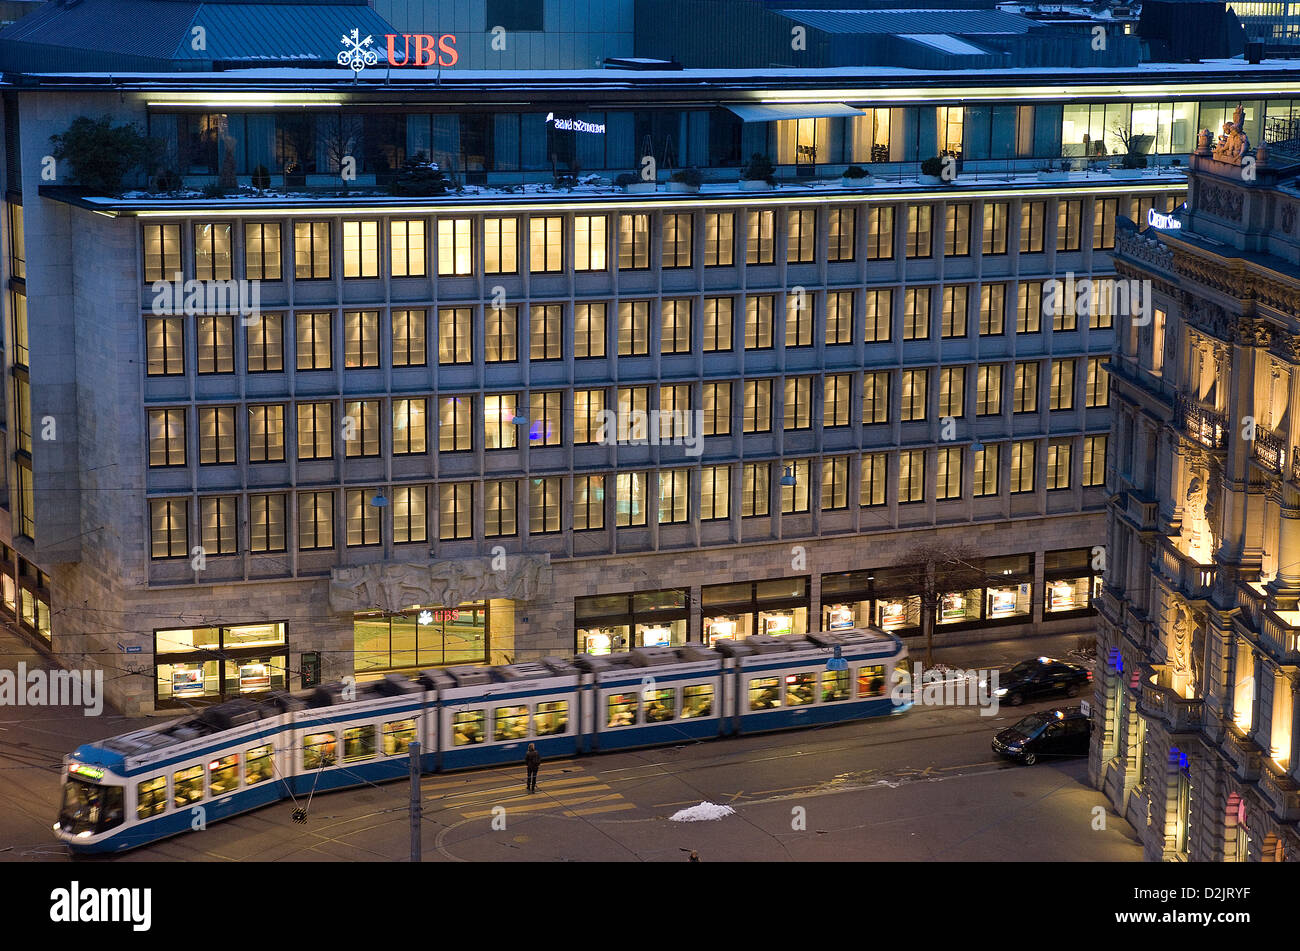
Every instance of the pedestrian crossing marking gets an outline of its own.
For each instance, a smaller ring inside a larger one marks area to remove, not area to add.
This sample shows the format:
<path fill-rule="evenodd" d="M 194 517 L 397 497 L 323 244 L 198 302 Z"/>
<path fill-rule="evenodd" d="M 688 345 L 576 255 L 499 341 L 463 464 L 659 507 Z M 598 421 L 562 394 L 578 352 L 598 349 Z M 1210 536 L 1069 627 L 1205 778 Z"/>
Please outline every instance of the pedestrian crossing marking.
<path fill-rule="evenodd" d="M 462 800 L 454 804 L 456 808 L 468 807 L 474 804 L 473 800 L 493 801 L 495 797 L 503 795 L 509 797 L 526 787 L 525 781 L 521 780 L 506 784 L 449 794 L 439 797 L 430 797 L 440 800 Z M 548 789 L 567 786 L 572 787 L 600 781 L 595 776 L 576 776 L 574 777 L 565 777 L 548 781 L 546 785 Z"/>
<path fill-rule="evenodd" d="M 564 812 L 564 816 L 577 817 L 617 811 L 621 811 L 637 808 L 635 804 L 624 802 L 591 808 L 587 808 L 569 811 Z"/>
<path fill-rule="evenodd" d="M 506 808 L 508 812 L 529 812 L 561 806 L 571 806 L 595 802 L 600 802 L 622 798 L 616 793 L 605 795 L 570 796 L 561 800 L 548 799 L 515 805 L 504 802 L 496 805 Z M 493 809 L 462 813 L 466 819 L 474 819 L 485 818 L 493 815 Z M 609 787 L 593 787 L 597 789 Z M 530 798 L 535 799 L 537 794 Z"/>

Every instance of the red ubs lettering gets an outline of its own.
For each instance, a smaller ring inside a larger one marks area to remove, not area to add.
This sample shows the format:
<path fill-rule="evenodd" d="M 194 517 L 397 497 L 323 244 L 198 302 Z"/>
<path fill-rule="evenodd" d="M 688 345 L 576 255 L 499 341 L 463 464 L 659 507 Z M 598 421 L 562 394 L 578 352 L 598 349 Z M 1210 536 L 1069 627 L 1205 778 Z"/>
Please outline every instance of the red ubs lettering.
<path fill-rule="evenodd" d="M 454 66 L 458 60 L 458 53 L 455 47 L 456 37 L 452 34 L 444 34 L 436 37 L 430 34 L 386 34 L 388 63 L 394 66 Z M 400 35 L 403 42 L 403 51 L 399 61 L 396 51 L 396 42 Z"/>

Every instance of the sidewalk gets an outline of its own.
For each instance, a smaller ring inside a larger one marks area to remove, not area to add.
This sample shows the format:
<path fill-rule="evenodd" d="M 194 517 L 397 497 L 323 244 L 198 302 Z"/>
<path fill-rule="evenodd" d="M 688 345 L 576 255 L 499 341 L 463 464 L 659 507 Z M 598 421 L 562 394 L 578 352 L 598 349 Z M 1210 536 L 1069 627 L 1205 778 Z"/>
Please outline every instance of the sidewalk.
<path fill-rule="evenodd" d="M 1009 639 L 950 646 L 935 646 L 934 662 L 958 668 L 1007 668 L 1023 660 L 1039 656 L 1048 656 L 1075 663 L 1085 663 L 1084 659 L 1069 654 L 1092 635 L 1073 633 Z M 924 663 L 926 652 L 924 639 L 910 638 L 905 641 L 909 651 L 909 658 L 912 663 Z"/>

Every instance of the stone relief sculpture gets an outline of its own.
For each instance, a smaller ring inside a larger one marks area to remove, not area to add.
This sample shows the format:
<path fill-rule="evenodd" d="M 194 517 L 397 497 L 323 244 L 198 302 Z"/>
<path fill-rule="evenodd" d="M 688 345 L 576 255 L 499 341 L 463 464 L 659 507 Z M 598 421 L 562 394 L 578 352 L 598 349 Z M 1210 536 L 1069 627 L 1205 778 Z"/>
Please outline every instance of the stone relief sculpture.
<path fill-rule="evenodd" d="M 416 605 L 453 607 L 468 601 L 496 598 L 530 601 L 537 595 L 549 570 L 549 555 L 506 555 L 502 570 L 494 569 L 495 558 L 478 558 L 424 562 L 388 562 L 333 568 L 328 594 L 331 608 L 336 613 L 379 610 L 386 612 L 402 611 Z"/>

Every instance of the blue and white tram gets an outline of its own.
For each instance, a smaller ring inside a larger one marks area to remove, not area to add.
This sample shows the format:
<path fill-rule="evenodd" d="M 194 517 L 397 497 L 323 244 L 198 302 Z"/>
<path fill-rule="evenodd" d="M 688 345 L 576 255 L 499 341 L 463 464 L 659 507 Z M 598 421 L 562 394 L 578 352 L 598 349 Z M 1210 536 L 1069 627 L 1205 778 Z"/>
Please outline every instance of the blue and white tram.
<path fill-rule="evenodd" d="M 780 637 L 754 636 L 742 642 L 719 641 L 716 647 L 642 648 L 629 653 L 489 667 L 456 667 L 427 671 L 414 680 L 393 673 L 371 684 L 325 686 L 308 695 L 273 694 L 260 701 L 237 699 L 182 719 L 80 747 L 63 762 L 63 800 L 54 832 L 77 853 L 114 852 L 137 847 L 282 800 L 408 776 L 410 742 L 421 742 L 421 770 L 437 772 L 520 762 L 529 742 L 545 757 L 570 756 L 863 719 L 901 712 L 911 704 L 891 695 L 895 669 L 906 670 L 906 649 L 898 638 L 871 628 Z M 836 647 L 846 669 L 828 670 L 827 659 Z"/>

